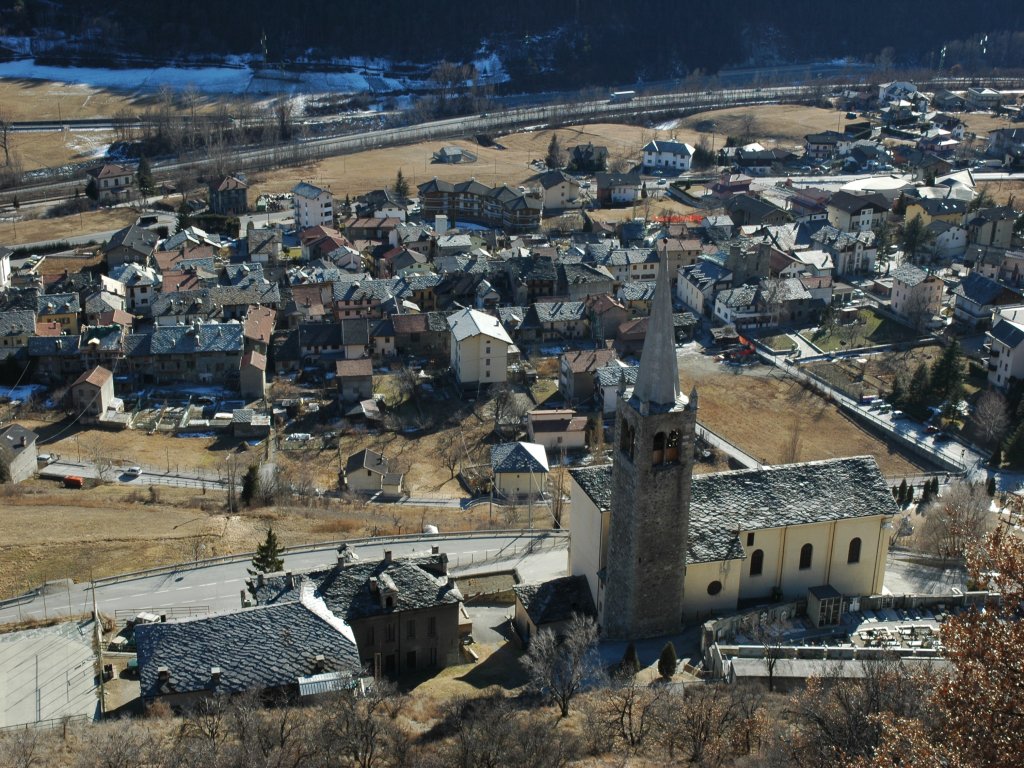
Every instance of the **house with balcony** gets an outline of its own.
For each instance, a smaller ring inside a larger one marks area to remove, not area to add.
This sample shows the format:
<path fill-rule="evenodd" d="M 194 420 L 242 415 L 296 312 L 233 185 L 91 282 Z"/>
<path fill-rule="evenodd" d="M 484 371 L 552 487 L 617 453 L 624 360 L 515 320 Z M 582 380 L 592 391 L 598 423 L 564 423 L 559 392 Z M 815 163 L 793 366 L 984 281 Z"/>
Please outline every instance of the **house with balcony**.
<path fill-rule="evenodd" d="M 107 163 L 97 168 L 91 169 L 87 174 L 95 190 L 95 199 L 102 204 L 106 204 L 129 201 L 135 197 L 135 183 L 134 172 L 131 168 L 118 164 Z"/>
<path fill-rule="evenodd" d="M 1024 297 L 1021 293 L 976 272 L 970 272 L 954 290 L 954 319 L 973 329 L 983 329 L 991 323 L 994 310 L 999 307 L 1008 306 L 1017 306 L 1024 302 Z"/>
<path fill-rule="evenodd" d="M 642 169 L 646 174 L 657 171 L 677 173 L 682 173 L 690 170 L 695 150 L 693 146 L 682 142 L 653 140 L 643 147 Z"/>
<path fill-rule="evenodd" d="M 306 182 L 301 182 L 292 188 L 292 196 L 295 221 L 295 229 L 300 230 L 317 226 L 334 227 L 334 215 L 333 196 L 330 191 Z"/>
<path fill-rule="evenodd" d="M 498 318 L 473 309 L 464 309 L 446 317 L 451 334 L 450 347 L 450 365 L 457 382 L 464 390 L 477 387 L 504 383 L 507 379 L 508 353 L 513 341 Z"/>
<path fill-rule="evenodd" d="M 992 327 L 986 334 L 986 342 L 982 351 L 987 353 L 985 360 L 989 384 L 993 387 L 1005 392 L 1014 380 L 1024 379 L 1024 308 L 1007 308 L 1002 310 L 997 309 L 992 316 Z"/>
<path fill-rule="evenodd" d="M 249 210 L 248 193 L 248 184 L 237 176 L 233 175 L 226 175 L 211 183 L 208 188 L 210 209 L 212 213 L 228 216 L 237 216 L 245 213 Z"/>
<path fill-rule="evenodd" d="M 889 212 L 891 206 L 886 198 L 879 193 L 861 194 L 841 190 L 832 195 L 826 205 L 829 224 L 842 231 L 866 231 L 875 229 Z"/>
<path fill-rule="evenodd" d="M 913 325 L 920 326 L 934 315 L 941 308 L 944 289 L 944 283 L 939 277 L 909 263 L 905 263 L 892 272 L 893 285 L 892 289 L 891 306 L 892 311 L 908 320 Z"/>

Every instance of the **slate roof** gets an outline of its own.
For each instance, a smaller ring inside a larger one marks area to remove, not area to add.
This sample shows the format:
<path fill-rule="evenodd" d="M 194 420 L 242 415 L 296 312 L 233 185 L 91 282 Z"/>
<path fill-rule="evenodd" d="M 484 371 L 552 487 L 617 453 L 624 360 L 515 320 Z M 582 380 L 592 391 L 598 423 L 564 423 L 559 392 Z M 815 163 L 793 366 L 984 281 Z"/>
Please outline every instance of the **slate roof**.
<path fill-rule="evenodd" d="M 971 272 L 963 279 L 954 292 L 957 297 L 962 297 L 983 307 L 993 303 L 1004 294 L 1015 295 L 1018 300 L 1020 295 L 996 281 L 975 272 Z M 1011 299 L 1008 297 L 1003 303 L 1010 303 Z"/>
<path fill-rule="evenodd" d="M 613 386 L 617 386 L 623 378 L 627 387 L 635 384 L 639 370 L 639 366 L 620 366 L 616 364 L 601 367 L 595 371 L 595 378 L 597 385 L 602 387 Z"/>
<path fill-rule="evenodd" d="M 314 185 L 305 182 L 301 182 L 291 189 L 292 194 L 309 199 L 317 199 L 320 195 L 326 191 Z"/>
<path fill-rule="evenodd" d="M 569 620 L 576 614 L 596 616 L 596 611 L 586 577 L 581 575 L 564 577 L 534 585 L 517 585 L 513 587 L 516 597 L 523 606 L 534 625 L 540 628 L 547 624 Z"/>
<path fill-rule="evenodd" d="M 632 264 L 657 263 L 659 259 L 655 250 L 648 248 L 613 248 L 605 254 L 595 255 L 594 262 L 604 266 L 624 266 Z"/>
<path fill-rule="evenodd" d="M 80 312 L 81 308 L 79 295 L 73 294 L 47 294 L 39 295 L 36 300 L 36 310 L 39 315 L 68 314 Z"/>
<path fill-rule="evenodd" d="M 1013 350 L 1024 341 L 1024 327 L 1016 323 L 1006 320 L 998 320 L 988 333 L 992 338 L 1004 344 Z M 31 339 L 30 341 L 30 350 L 31 348 Z"/>
<path fill-rule="evenodd" d="M 692 478 L 688 562 L 709 562 L 744 558 L 737 531 L 750 531 L 878 515 L 896 515 L 899 510 L 873 456 L 860 456 L 702 475 Z M 612 468 L 610 464 L 569 470 L 571 476 L 601 511 L 610 510 L 612 491 Z"/>
<path fill-rule="evenodd" d="M 231 613 L 170 622 L 137 625 L 134 631 L 138 654 L 141 694 L 147 700 L 163 694 L 209 691 L 231 693 L 296 685 L 298 677 L 327 670 L 357 675 L 362 671 L 359 656 L 350 628 L 320 609 L 320 615 L 301 601 L 245 609 Z M 158 679 L 161 665 L 169 670 L 169 680 Z M 219 680 L 212 680 L 212 667 L 220 668 Z M 324 655 L 323 667 L 317 666 L 316 655 Z"/>
<path fill-rule="evenodd" d="M 382 474 L 386 474 L 388 470 L 388 464 L 383 455 L 370 449 L 363 449 L 348 457 L 345 466 L 345 473 L 348 475 L 361 470 L 366 469 Z"/>
<path fill-rule="evenodd" d="M 925 281 L 929 276 L 927 272 L 912 264 L 905 263 L 891 272 L 894 281 L 898 281 L 910 287 L 913 287 Z"/>
<path fill-rule="evenodd" d="M 124 247 L 147 257 L 151 255 L 159 239 L 155 232 L 135 225 L 130 226 L 115 232 L 103 248 L 105 254 L 119 247 Z"/>
<path fill-rule="evenodd" d="M 210 288 L 210 297 L 221 306 L 230 306 L 235 307 L 253 305 L 277 305 L 281 300 L 279 287 L 276 283 L 264 284 L 254 282 L 238 286 L 230 285 L 218 285 Z"/>
<path fill-rule="evenodd" d="M 885 197 L 877 193 L 859 195 L 843 190 L 834 193 L 826 205 L 848 213 L 857 213 L 866 207 L 870 207 L 877 211 L 888 211 L 890 207 Z"/>
<path fill-rule="evenodd" d="M 681 142 L 671 141 L 651 141 L 642 149 L 645 153 L 649 152 L 656 153 L 670 153 L 685 156 L 691 156 L 694 152 L 694 148 L 687 144 Z"/>
<path fill-rule="evenodd" d="M 656 285 L 654 280 L 648 281 L 629 281 L 622 283 L 616 297 L 622 301 L 650 301 L 653 299 Z"/>
<path fill-rule="evenodd" d="M 919 207 L 930 216 L 935 216 L 966 213 L 967 209 L 967 202 L 956 198 L 920 198 L 907 203 L 908 208 L 915 206 Z"/>
<path fill-rule="evenodd" d="M 556 186 L 564 182 L 578 186 L 578 182 L 563 171 L 557 169 L 555 170 L 550 170 L 540 175 L 537 180 L 545 190 Z"/>
<path fill-rule="evenodd" d="M 28 310 L 11 310 L 13 311 L 0 312 L 0 336 L 17 336 L 26 334 L 31 335 L 35 332 L 36 320 L 35 312 Z"/>
<path fill-rule="evenodd" d="M 373 373 L 372 362 L 369 358 L 361 358 L 363 359 L 343 360 L 336 361 L 336 378 L 359 378 L 372 377 Z"/>
<path fill-rule="evenodd" d="M 365 318 L 345 318 L 337 322 L 321 323 L 301 323 L 298 328 L 299 341 L 303 347 L 348 346 L 356 345 L 365 346 L 369 344 L 369 321 Z"/>
<path fill-rule="evenodd" d="M 150 306 L 151 315 L 155 318 L 170 316 L 199 316 L 212 319 L 221 314 L 221 310 L 217 307 L 209 289 L 204 288 L 190 291 L 176 291 L 158 294 L 153 300 Z"/>
<path fill-rule="evenodd" d="M 547 473 L 549 468 L 544 447 L 538 444 L 522 442 L 515 442 L 495 445 L 491 447 L 491 462 L 492 470 L 497 473 L 519 473 L 530 472 Z"/>
<path fill-rule="evenodd" d="M 524 320 L 527 324 L 534 319 L 538 323 L 547 323 L 570 322 L 585 319 L 587 314 L 585 302 L 579 301 L 557 301 L 555 302 L 537 302 L 530 307 Z"/>
<path fill-rule="evenodd" d="M 73 357 L 79 354 L 80 335 L 73 336 L 31 336 L 28 341 L 28 354 L 32 357 L 47 357 L 56 356 Z"/>
<path fill-rule="evenodd" d="M 757 287 L 748 285 L 736 288 L 724 290 L 718 294 L 718 299 L 723 305 L 734 308 L 741 308 L 750 306 L 754 303 L 757 292 Z"/>
<path fill-rule="evenodd" d="M 352 564 L 325 570 L 308 572 L 295 576 L 296 588 L 288 589 L 284 577 L 270 577 L 265 579 L 263 587 L 256 588 L 254 594 L 259 604 L 291 602 L 297 599 L 297 592 L 308 584 L 312 585 L 316 597 L 321 598 L 332 613 L 349 623 L 368 617 L 459 603 L 463 598 L 456 585 L 443 574 L 447 566 L 447 556 L 442 554 L 428 556 Z M 388 609 L 379 596 L 371 592 L 370 578 L 376 578 L 378 585 L 395 588 L 393 607 Z"/>
<path fill-rule="evenodd" d="M 222 353 L 240 352 L 243 344 L 242 325 L 234 323 L 205 323 L 197 326 L 156 327 L 151 335 L 150 352 L 155 355 L 171 354 Z"/>
<path fill-rule="evenodd" d="M 568 350 L 562 354 L 562 359 L 573 373 L 582 373 L 595 370 L 609 364 L 617 358 L 617 352 L 612 349 L 596 349 L 594 350 Z"/>

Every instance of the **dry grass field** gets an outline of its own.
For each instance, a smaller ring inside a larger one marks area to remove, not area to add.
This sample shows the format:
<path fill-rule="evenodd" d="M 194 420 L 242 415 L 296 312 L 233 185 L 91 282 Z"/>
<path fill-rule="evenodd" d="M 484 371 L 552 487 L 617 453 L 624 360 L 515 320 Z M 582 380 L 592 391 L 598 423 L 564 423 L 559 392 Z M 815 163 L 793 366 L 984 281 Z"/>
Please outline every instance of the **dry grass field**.
<path fill-rule="evenodd" d="M 681 382 L 684 393 L 696 384 L 699 395 L 698 419 L 709 428 L 763 462 L 771 464 L 824 459 L 845 456 L 874 455 L 884 475 L 901 475 L 918 471 L 914 461 L 842 414 L 837 408 L 805 389 L 793 379 L 781 376 L 772 368 L 761 365 L 748 368 L 727 366 L 695 351 L 688 351 L 681 360 Z"/>
<path fill-rule="evenodd" d="M 58 241 L 66 238 L 116 230 L 135 222 L 138 217 L 138 212 L 130 208 L 104 208 L 98 210 L 67 216 L 48 218 L 26 218 L 15 223 L 9 220 L 0 220 L 0 241 L 9 246 L 14 247 L 20 244 L 53 240 Z"/>
<path fill-rule="evenodd" d="M 115 138 L 112 132 L 104 130 L 69 130 L 64 131 L 42 132 L 15 132 L 10 135 L 11 150 L 25 171 L 60 166 L 65 164 L 82 162 L 94 158 L 98 160 L 102 158 L 102 154 Z"/>

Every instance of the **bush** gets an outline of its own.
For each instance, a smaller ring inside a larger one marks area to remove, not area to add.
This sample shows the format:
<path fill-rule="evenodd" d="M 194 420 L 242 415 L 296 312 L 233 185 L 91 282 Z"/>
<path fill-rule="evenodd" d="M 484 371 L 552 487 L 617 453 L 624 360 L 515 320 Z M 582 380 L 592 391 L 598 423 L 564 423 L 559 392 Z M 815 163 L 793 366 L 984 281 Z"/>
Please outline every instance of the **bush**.
<path fill-rule="evenodd" d="M 673 644 L 670 640 L 663 649 L 660 655 L 658 663 L 658 670 L 660 675 L 665 679 L 669 679 L 675 674 L 678 663 L 677 655 Z"/>

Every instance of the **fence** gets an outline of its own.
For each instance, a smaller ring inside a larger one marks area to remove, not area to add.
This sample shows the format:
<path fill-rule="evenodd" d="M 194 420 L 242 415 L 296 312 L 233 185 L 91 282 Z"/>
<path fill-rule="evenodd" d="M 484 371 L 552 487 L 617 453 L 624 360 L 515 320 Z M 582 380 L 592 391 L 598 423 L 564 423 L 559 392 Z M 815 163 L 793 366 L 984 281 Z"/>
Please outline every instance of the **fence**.
<path fill-rule="evenodd" d="M 86 715 L 71 715 L 60 718 L 45 719 L 28 723 L 5 726 L 0 726 L 0 733 L 9 733 L 21 730 L 37 729 L 35 730 L 50 729 L 61 727 L 66 727 L 78 723 L 89 723 L 94 719 Z"/>
<path fill-rule="evenodd" d="M 479 539 L 507 537 L 511 539 L 528 538 L 536 540 L 553 539 L 567 539 L 568 531 L 493 530 L 460 532 L 442 536 L 426 534 L 405 534 L 382 537 L 370 537 L 317 543 L 286 548 L 282 554 L 284 556 L 332 550 L 347 542 L 348 546 L 372 545 L 386 545 L 391 543 L 444 542 L 459 539 Z M 215 565 L 248 562 L 255 556 L 254 552 L 235 555 L 231 555 L 143 570 L 97 579 L 92 582 L 93 586 L 100 587 L 127 581 L 194 570 Z"/>

